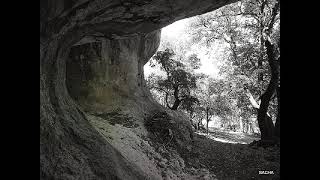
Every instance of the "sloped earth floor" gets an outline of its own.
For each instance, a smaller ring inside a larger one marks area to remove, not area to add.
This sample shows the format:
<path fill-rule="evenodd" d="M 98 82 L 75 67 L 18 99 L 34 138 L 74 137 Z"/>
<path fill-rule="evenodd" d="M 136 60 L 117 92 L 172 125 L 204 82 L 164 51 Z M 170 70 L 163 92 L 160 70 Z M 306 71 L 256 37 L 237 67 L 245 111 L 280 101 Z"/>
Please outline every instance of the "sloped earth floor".
<path fill-rule="evenodd" d="M 196 132 L 191 147 L 185 150 L 178 152 L 183 159 L 185 166 L 177 165 L 176 161 L 180 159 L 171 150 L 163 150 L 170 155 L 167 159 L 165 165 L 158 165 L 165 175 L 162 175 L 163 179 L 197 179 L 201 180 L 208 179 L 231 180 L 268 179 L 280 179 L 280 147 L 267 148 L 249 147 L 248 143 L 258 139 L 257 137 L 245 135 L 239 133 L 222 131 L 218 129 L 211 129 L 209 136 L 202 132 Z M 157 154 L 159 156 L 147 142 L 142 139 L 137 134 L 133 132 L 137 126 L 130 123 L 124 123 L 127 127 L 114 123 L 110 117 L 115 115 L 109 113 L 105 120 L 96 116 L 90 116 L 91 121 L 98 130 L 105 136 L 107 140 L 121 151 L 127 158 L 139 163 L 141 167 L 148 169 L 151 174 L 156 174 L 157 168 L 152 164 L 156 163 L 160 164 L 164 160 L 166 160 L 165 156 L 159 157 L 161 161 L 155 160 Z M 268 174 L 261 175 L 258 171 L 271 171 L 275 174 Z M 200 170 L 208 170 L 217 178 L 209 177 L 207 173 Z M 187 174 L 183 173 L 183 169 L 188 170 Z M 142 147 L 138 146 L 141 144 L 147 144 Z M 119 119 L 118 114 L 115 119 Z M 173 175 L 173 172 L 178 175 Z"/>
<path fill-rule="evenodd" d="M 215 174 L 218 179 L 225 180 L 238 180 L 259 179 L 280 179 L 280 148 L 278 147 L 263 148 L 253 147 L 249 147 L 248 143 L 252 142 L 254 140 L 258 140 L 258 138 L 254 136 L 244 135 L 241 133 L 229 132 L 225 132 L 218 129 L 211 129 L 210 135 L 207 135 L 203 132 L 197 132 L 194 138 L 193 145 L 191 153 L 180 154 L 186 160 L 186 164 L 195 168 L 206 168 Z M 259 171 L 272 171 L 273 174 L 259 174 Z"/>

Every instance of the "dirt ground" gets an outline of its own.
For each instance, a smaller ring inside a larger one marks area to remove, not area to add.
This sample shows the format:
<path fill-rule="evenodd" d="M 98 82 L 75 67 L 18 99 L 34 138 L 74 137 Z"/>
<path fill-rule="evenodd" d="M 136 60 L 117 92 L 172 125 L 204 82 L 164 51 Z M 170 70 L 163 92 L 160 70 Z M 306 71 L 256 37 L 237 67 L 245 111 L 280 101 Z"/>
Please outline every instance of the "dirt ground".
<path fill-rule="evenodd" d="M 216 175 L 217 179 L 226 180 L 232 180 L 265 179 L 280 179 L 280 147 L 261 148 L 253 147 L 249 147 L 248 143 L 252 142 L 253 140 L 257 140 L 257 137 L 241 134 L 243 133 L 226 132 L 217 130 L 213 130 L 209 135 L 199 132 L 195 135 L 192 148 L 191 153 L 182 154 L 187 163 L 187 165 L 196 168 L 206 168 Z M 260 173 L 259 171 L 265 171 Z"/>

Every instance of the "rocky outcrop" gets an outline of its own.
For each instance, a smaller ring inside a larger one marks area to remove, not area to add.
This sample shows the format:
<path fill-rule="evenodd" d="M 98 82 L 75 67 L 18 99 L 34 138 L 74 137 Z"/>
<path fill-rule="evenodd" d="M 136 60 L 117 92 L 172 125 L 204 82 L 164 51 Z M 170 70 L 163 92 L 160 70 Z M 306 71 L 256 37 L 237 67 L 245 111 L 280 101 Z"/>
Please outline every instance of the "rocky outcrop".
<path fill-rule="evenodd" d="M 123 110 L 135 113 L 139 116 L 157 107 L 148 96 L 144 88 L 142 67 L 157 48 L 159 39 L 159 29 L 177 20 L 214 10 L 224 5 L 234 2 L 234 0 L 175 0 L 139 0 L 131 1 L 109 0 L 102 1 L 98 0 L 45 0 L 40 2 L 40 179 L 61 179 L 65 180 L 72 179 L 155 179 L 131 159 L 125 157 L 118 147 L 108 141 L 92 122 L 88 119 L 86 111 L 103 111 L 108 107 L 119 106 Z M 101 52 L 91 52 L 97 55 L 101 53 L 102 59 L 91 58 L 89 62 L 81 62 L 82 56 L 76 57 L 83 49 L 71 48 L 75 46 L 85 45 L 89 42 L 93 44 L 91 50 L 95 51 L 101 47 Z M 73 60 L 67 61 L 71 51 L 80 62 L 76 64 Z M 82 69 L 86 74 L 77 78 L 74 74 L 79 74 Z M 82 77 L 87 78 L 85 83 L 80 82 Z"/>
<path fill-rule="evenodd" d="M 95 112 L 99 111 L 103 111 L 109 108 L 116 109 L 125 105 L 127 101 L 133 99 L 142 101 L 150 97 L 145 83 L 144 76 L 143 67 L 145 64 L 156 51 L 160 42 L 160 30 L 158 30 L 145 35 L 141 35 L 123 39 L 111 39 L 101 38 L 96 42 L 79 45 L 72 47 L 68 58 L 66 67 L 67 77 L 66 81 L 69 94 L 87 111 Z"/>

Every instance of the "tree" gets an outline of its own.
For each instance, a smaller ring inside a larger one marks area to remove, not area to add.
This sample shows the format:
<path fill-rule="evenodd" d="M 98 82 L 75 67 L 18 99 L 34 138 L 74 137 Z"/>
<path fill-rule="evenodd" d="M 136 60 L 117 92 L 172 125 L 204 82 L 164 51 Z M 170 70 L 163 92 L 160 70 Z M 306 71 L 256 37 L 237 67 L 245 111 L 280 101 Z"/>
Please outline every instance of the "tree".
<path fill-rule="evenodd" d="M 280 109 L 279 105 L 280 93 L 277 93 L 277 97 L 272 93 L 273 89 L 281 89 L 274 86 L 273 82 L 278 82 L 277 67 L 271 64 L 270 59 L 275 59 L 275 50 L 281 42 L 275 43 L 275 47 L 272 46 L 269 40 L 273 36 L 279 38 L 279 31 L 272 34 L 273 24 L 279 24 L 279 17 L 277 14 L 279 7 L 279 2 L 274 0 L 263 0 L 257 1 L 247 0 L 224 7 L 219 10 L 200 17 L 191 24 L 194 42 L 206 43 L 206 45 L 219 41 L 228 45 L 226 51 L 228 55 L 227 60 L 232 63 L 224 63 L 221 68 L 221 72 L 226 74 L 226 77 L 235 76 L 246 76 L 249 80 L 246 84 L 246 90 L 241 93 L 247 95 L 248 100 L 251 98 L 250 102 L 253 109 L 257 111 L 257 118 L 261 134 L 261 139 L 265 140 L 270 139 L 274 136 L 273 131 L 274 127 L 271 116 L 267 114 L 277 114 L 277 118 L 280 123 Z M 276 97 L 278 102 L 276 103 L 273 97 Z M 279 132 L 279 122 L 277 128 Z M 279 108 L 274 108 L 275 105 Z M 272 106 L 269 108 L 270 103 Z M 272 82 L 271 84 L 267 82 Z"/>
<path fill-rule="evenodd" d="M 211 120 L 213 116 L 219 116 L 225 119 L 223 123 L 227 123 L 230 121 L 226 118 L 231 115 L 232 115 L 232 104 L 230 100 L 226 95 L 226 91 L 225 82 L 222 80 L 218 80 L 211 78 L 207 78 L 201 82 L 196 91 L 196 97 L 200 100 L 200 104 L 197 108 L 197 113 L 199 113 L 201 118 L 202 117 L 206 119 L 206 129 L 208 134 L 209 132 L 209 123 Z"/>
<path fill-rule="evenodd" d="M 196 130 L 200 130 L 201 129 L 203 125 L 202 122 L 203 120 L 206 116 L 207 115 L 203 112 L 205 112 L 201 104 L 197 104 L 194 109 L 195 109 L 193 118 L 192 119 L 194 125 Z"/>
<path fill-rule="evenodd" d="M 214 114 L 213 108 L 214 104 L 213 99 L 214 99 L 213 95 L 214 96 L 213 92 L 211 91 L 208 85 L 208 83 L 204 84 L 202 84 L 202 85 L 198 90 L 197 96 L 199 100 L 201 105 L 198 109 L 200 112 L 197 113 L 204 114 L 206 121 L 206 129 L 208 135 L 209 133 L 209 122 Z"/>
<path fill-rule="evenodd" d="M 271 76 L 268 86 L 264 93 L 262 94 L 260 107 L 258 111 L 258 115 L 257 120 L 258 118 L 259 125 L 261 132 L 261 140 L 269 140 L 273 141 L 276 135 L 274 126 L 267 117 L 267 112 L 270 101 L 272 97 L 276 91 L 278 85 L 279 77 L 279 67 L 278 62 L 280 59 L 280 57 L 277 58 L 275 46 L 271 43 L 270 34 L 272 30 L 279 7 L 280 6 L 279 1 L 277 1 L 272 10 L 271 18 L 268 23 L 267 29 L 264 29 L 265 37 L 263 37 L 265 40 L 265 44 L 268 62 L 269 66 L 270 66 Z M 280 121 L 280 115 L 278 111 L 278 115 L 279 114 L 277 119 Z M 279 131 L 276 136 L 280 135 Z M 259 123 L 261 122 L 265 121 L 264 122 L 266 123 Z M 279 121 L 278 123 L 278 129 L 279 127 Z M 278 131 L 280 130 L 279 128 Z"/>
<path fill-rule="evenodd" d="M 173 58 L 175 54 L 172 49 L 167 48 L 163 51 L 159 51 L 152 57 L 153 61 L 152 66 L 155 66 L 154 62 L 155 63 L 159 64 L 161 68 L 165 73 L 166 77 L 162 79 L 158 77 L 156 82 L 149 85 L 150 88 L 155 89 L 165 94 L 165 100 L 166 106 L 172 110 L 177 110 L 181 104 L 181 108 L 186 110 L 190 112 L 194 112 L 192 106 L 197 103 L 198 103 L 198 99 L 191 94 L 192 90 L 196 88 L 196 81 L 202 77 L 201 75 L 195 75 L 191 70 L 199 68 L 199 63 L 200 59 L 195 56 L 194 54 L 190 56 L 186 62 L 189 63 L 190 69 L 188 70 L 186 65 L 179 61 Z"/>

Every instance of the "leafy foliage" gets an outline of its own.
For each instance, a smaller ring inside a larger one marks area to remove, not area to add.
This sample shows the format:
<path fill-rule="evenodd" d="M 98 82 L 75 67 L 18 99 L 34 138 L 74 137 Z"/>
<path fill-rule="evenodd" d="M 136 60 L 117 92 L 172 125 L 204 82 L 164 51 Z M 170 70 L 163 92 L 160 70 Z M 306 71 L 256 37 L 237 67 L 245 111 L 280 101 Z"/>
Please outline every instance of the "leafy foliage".
<path fill-rule="evenodd" d="M 280 21 L 279 14 L 275 13 L 277 9 L 277 0 L 263 0 L 259 1 L 251 0 L 246 0 L 225 6 L 213 12 L 203 15 L 195 17 L 190 23 L 189 28 L 192 43 L 200 47 L 206 46 L 207 49 L 218 46 L 223 49 L 224 53 L 215 58 L 219 59 L 219 77 L 213 79 L 194 72 L 201 67 L 200 60 L 196 54 L 190 54 L 191 50 L 190 45 L 165 42 L 162 46 L 167 47 L 164 51 L 158 51 L 151 61 L 153 66 L 160 65 L 160 69 L 166 74 L 163 76 L 159 76 L 152 74 L 148 79 L 149 86 L 156 95 L 154 96 L 161 100 L 162 104 L 172 109 L 179 109 L 187 112 L 194 123 L 198 124 L 204 119 L 210 121 L 213 116 L 220 116 L 222 124 L 232 124 L 238 126 L 246 126 L 257 125 L 252 122 L 253 117 L 257 115 L 261 96 L 268 86 L 271 76 L 265 44 L 266 41 L 272 41 L 275 46 L 276 54 L 280 53 Z M 278 111 L 278 107 L 277 97 L 274 95 L 270 103 L 268 113 L 274 120 Z"/>
<path fill-rule="evenodd" d="M 188 111 L 192 111 L 192 106 L 197 103 L 199 103 L 198 99 L 192 95 L 192 91 L 197 87 L 196 82 L 202 76 L 196 75 L 191 71 L 200 67 L 200 59 L 193 53 L 186 61 L 191 68 L 188 71 L 187 65 L 175 59 L 174 56 L 175 54 L 172 49 L 167 48 L 163 51 L 158 51 L 153 57 L 151 61 L 153 67 L 155 64 L 159 64 L 161 69 L 167 74 L 165 78 L 156 77 L 155 74 L 148 78 L 148 86 L 159 91 L 165 95 L 165 99 L 167 107 L 171 109 L 176 110 L 179 106 L 184 109 Z"/>
<path fill-rule="evenodd" d="M 272 41 L 276 43 L 276 47 L 280 49 L 280 34 L 279 15 L 274 16 L 276 8 L 276 0 L 264 0 L 258 1 L 250 0 L 246 0 L 238 3 L 231 4 L 211 13 L 199 16 L 193 20 L 189 27 L 193 38 L 193 42 L 210 46 L 215 43 L 223 43 L 228 45 L 225 51 L 226 56 L 221 61 L 219 74 L 226 79 L 224 86 L 231 89 L 227 94 L 232 99 L 236 102 L 238 108 L 240 108 L 241 116 L 244 120 L 249 118 L 257 112 L 248 99 L 248 94 L 252 95 L 255 99 L 259 99 L 264 90 L 266 90 L 271 77 L 269 66 L 268 66 L 266 50 L 264 43 L 266 40 L 266 34 L 271 32 L 270 37 Z M 275 118 L 277 103 L 274 98 L 269 109 L 269 113 Z M 273 31 L 269 31 L 272 27 Z"/>

